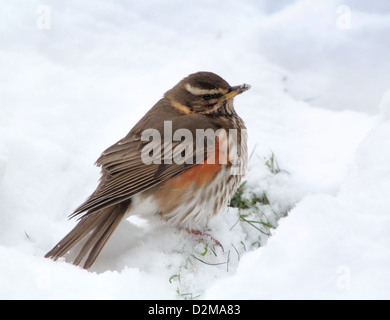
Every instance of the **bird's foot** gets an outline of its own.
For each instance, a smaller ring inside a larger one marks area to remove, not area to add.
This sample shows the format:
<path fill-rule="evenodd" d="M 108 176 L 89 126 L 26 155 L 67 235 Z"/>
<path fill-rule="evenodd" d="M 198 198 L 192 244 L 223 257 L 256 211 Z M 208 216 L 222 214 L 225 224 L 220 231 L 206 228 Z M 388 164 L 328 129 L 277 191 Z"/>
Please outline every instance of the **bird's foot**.
<path fill-rule="evenodd" d="M 206 240 L 207 238 L 211 240 L 215 245 L 219 246 L 222 250 L 224 253 L 224 249 L 221 243 L 212 236 L 206 233 L 199 230 L 195 230 L 187 228 L 185 228 L 186 232 L 197 237 L 201 240 Z"/>

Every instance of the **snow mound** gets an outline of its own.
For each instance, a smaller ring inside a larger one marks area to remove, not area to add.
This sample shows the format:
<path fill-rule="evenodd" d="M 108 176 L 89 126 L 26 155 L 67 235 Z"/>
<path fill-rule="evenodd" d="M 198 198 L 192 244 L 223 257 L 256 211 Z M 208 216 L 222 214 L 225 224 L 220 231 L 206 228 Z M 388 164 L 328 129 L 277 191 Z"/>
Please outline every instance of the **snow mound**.
<path fill-rule="evenodd" d="M 219 281 L 206 292 L 205 298 L 220 299 L 383 299 L 389 299 L 390 270 L 381 267 L 390 263 L 390 235 L 387 231 L 390 227 L 390 152 L 390 148 L 383 148 L 390 135 L 390 121 L 386 121 L 373 128 L 357 149 L 353 162 L 337 195 L 320 194 L 305 197 L 290 213 L 288 219 L 282 220 L 278 229 L 265 247 L 244 256 L 235 276 Z M 227 289 L 234 287 L 234 292 Z"/>

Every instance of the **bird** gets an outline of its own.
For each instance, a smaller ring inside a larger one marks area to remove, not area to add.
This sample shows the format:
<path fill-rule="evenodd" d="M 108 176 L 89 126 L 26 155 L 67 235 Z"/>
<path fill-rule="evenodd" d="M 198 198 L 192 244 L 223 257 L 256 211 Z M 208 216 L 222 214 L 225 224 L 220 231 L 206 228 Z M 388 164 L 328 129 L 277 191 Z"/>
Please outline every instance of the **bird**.
<path fill-rule="evenodd" d="M 83 262 L 83 268 L 88 269 L 93 265 L 107 242 L 120 223 L 131 215 L 157 215 L 165 222 L 194 234 L 202 234 L 210 219 L 227 206 L 247 169 L 248 158 L 247 145 L 247 134 L 244 122 L 235 111 L 233 103 L 234 97 L 248 90 L 251 85 L 232 86 L 217 74 L 206 71 L 200 71 L 189 75 L 180 81 L 161 98 L 136 124 L 125 137 L 105 150 L 95 163 L 101 170 L 101 176 L 97 188 L 69 217 L 78 219 L 76 226 L 46 254 L 45 258 L 56 260 L 64 256 L 77 245 L 81 243 L 79 251 L 73 262 L 76 266 Z"/>

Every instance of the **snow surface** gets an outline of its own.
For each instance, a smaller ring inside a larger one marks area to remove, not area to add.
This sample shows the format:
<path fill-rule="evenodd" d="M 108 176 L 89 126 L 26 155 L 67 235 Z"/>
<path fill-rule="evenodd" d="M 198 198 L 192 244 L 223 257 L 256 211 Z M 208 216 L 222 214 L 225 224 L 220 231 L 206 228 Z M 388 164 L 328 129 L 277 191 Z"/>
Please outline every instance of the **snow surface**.
<path fill-rule="evenodd" d="M 366 1 L 270 1 L 177 1 L 114 2 L 105 0 L 70 1 L 2 0 L 0 14 L 0 239 L 0 298 L 5 299 L 277 299 L 359 299 L 390 298 L 390 148 L 390 62 L 389 57 L 390 6 L 386 0 Z M 236 108 L 248 126 L 251 159 L 244 192 L 246 197 L 267 195 L 270 204 L 259 204 L 257 210 L 229 208 L 210 223 L 210 234 L 222 243 L 224 249 L 156 221 L 146 222 L 135 217 L 121 225 L 90 272 L 61 261 L 44 260 L 43 255 L 76 224 L 66 218 L 95 188 L 100 171 L 92 165 L 104 149 L 124 136 L 143 114 L 171 87 L 186 75 L 200 70 L 217 72 L 232 84 L 250 83 L 253 89 L 235 99 Z M 42 4 L 51 10 L 50 29 L 40 29 L 37 21 L 42 13 Z M 340 4 L 350 9 L 350 29 L 339 28 Z M 272 173 L 266 163 L 273 152 L 282 171 Z M 240 216 L 257 224 L 239 220 Z"/>

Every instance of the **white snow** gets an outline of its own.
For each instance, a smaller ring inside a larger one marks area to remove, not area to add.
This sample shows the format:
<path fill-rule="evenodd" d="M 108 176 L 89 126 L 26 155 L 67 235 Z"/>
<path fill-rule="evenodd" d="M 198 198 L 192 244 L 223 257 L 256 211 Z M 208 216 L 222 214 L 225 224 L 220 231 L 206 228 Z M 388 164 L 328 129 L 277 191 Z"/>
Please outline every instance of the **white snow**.
<path fill-rule="evenodd" d="M 242 298 L 271 299 L 295 298 L 300 299 L 389 299 L 390 272 L 385 268 L 390 262 L 390 236 L 388 232 L 390 206 L 388 200 L 390 193 L 390 153 L 388 148 L 384 148 L 390 133 L 390 120 L 380 124 L 368 134 L 355 153 L 355 158 L 336 196 L 329 195 L 324 193 L 306 196 L 290 213 L 288 218 L 283 219 L 279 227 L 266 246 L 247 255 L 242 259 L 236 275 L 219 281 L 208 290 L 205 298 L 221 298 L 238 299 Z M 235 287 L 233 292 L 227 289 Z"/>
<path fill-rule="evenodd" d="M 0 298 L 5 299 L 223 299 L 390 299 L 390 148 L 390 67 L 389 52 L 390 6 L 386 0 L 376 2 L 325 0 L 315 3 L 307 0 L 263 1 L 153 1 L 121 3 L 106 0 L 68 1 L 4 1 L 0 13 L 0 253 Z M 269 205 L 257 205 L 260 210 L 229 208 L 210 223 L 210 235 L 222 243 L 224 249 L 157 221 L 147 222 L 134 217 L 119 227 L 90 272 L 61 260 L 54 262 L 42 256 L 77 223 L 66 218 L 95 188 L 100 173 L 93 163 L 104 149 L 124 136 L 145 112 L 170 88 L 183 77 L 199 70 L 214 71 L 234 85 L 249 83 L 252 89 L 235 100 L 236 109 L 247 124 L 251 157 L 245 192 L 246 197 L 267 195 Z M 282 172 L 272 173 L 265 164 L 273 152 Z M 42 29 L 42 5 L 50 9 L 50 29 Z M 340 15 L 349 13 L 350 28 L 342 28 Z M 259 221 L 276 228 L 271 230 Z"/>

